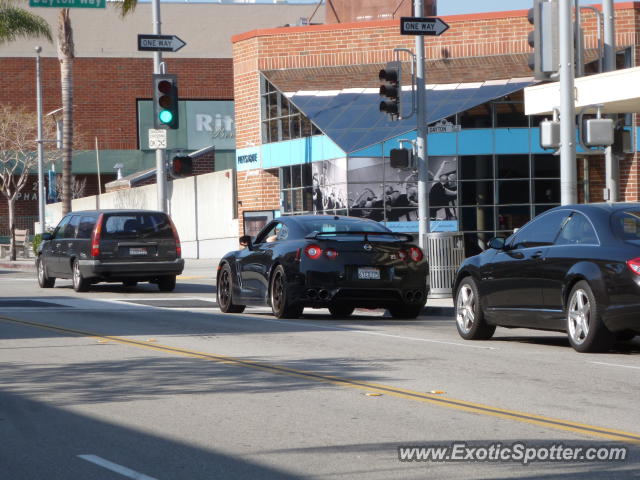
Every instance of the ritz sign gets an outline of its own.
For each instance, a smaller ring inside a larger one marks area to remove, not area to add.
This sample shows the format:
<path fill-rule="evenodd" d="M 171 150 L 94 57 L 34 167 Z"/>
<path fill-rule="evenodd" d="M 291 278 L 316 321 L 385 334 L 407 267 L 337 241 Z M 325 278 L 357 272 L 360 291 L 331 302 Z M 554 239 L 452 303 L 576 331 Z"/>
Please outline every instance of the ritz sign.
<path fill-rule="evenodd" d="M 215 145 L 216 149 L 225 150 L 235 150 L 235 129 L 234 106 L 232 101 L 188 101 L 186 105 L 188 122 L 187 137 L 189 149 L 197 149 L 206 147 L 211 145 Z"/>

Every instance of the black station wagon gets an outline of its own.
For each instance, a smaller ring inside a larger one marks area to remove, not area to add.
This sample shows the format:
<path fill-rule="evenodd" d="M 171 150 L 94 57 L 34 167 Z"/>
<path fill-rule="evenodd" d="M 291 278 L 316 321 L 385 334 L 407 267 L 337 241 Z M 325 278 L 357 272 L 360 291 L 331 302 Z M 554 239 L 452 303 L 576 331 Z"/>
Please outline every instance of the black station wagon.
<path fill-rule="evenodd" d="M 178 234 L 169 216 L 163 212 L 139 210 L 99 210 L 71 212 L 62 219 L 53 232 L 43 234 L 36 261 L 39 286 L 47 289 L 54 286 L 56 278 L 72 278 L 74 291 L 87 291 L 91 284 L 102 282 L 121 282 L 126 286 L 132 286 L 145 281 L 156 283 L 161 291 L 171 291 L 175 288 L 176 276 L 182 273 L 184 266 Z"/>

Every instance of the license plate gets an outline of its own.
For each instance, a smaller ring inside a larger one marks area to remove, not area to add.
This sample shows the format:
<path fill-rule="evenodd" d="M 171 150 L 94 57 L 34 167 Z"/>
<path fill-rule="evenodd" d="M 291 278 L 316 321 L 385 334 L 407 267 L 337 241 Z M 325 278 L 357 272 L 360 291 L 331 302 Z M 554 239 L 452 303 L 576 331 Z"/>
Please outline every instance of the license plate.
<path fill-rule="evenodd" d="M 380 271 L 378 268 L 368 267 L 359 267 L 358 270 L 358 279 L 369 280 L 380 280 Z"/>
<path fill-rule="evenodd" d="M 147 255 L 147 249 L 145 248 L 129 248 L 129 254 L 133 256 L 136 255 Z"/>

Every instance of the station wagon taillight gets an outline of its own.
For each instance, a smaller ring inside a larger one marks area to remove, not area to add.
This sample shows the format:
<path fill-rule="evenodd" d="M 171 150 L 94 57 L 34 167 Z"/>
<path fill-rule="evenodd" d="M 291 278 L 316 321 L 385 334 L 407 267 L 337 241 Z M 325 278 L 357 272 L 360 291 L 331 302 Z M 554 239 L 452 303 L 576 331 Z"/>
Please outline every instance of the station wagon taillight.
<path fill-rule="evenodd" d="M 632 259 L 627 261 L 626 263 L 630 270 L 637 275 L 640 275 L 640 257 L 638 258 Z"/>
<path fill-rule="evenodd" d="M 100 239 L 101 235 L 103 218 L 103 214 L 100 214 L 97 220 L 92 233 L 91 242 L 91 257 L 98 257 L 100 254 Z"/>
<path fill-rule="evenodd" d="M 176 249 L 176 257 L 179 258 L 181 257 L 181 245 L 178 233 L 176 228 L 170 217 L 167 217 L 172 230 L 173 236 L 175 241 Z"/>
<path fill-rule="evenodd" d="M 317 245 L 313 244 L 305 247 L 304 252 L 309 258 L 315 260 L 321 257 L 322 253 L 322 248 Z"/>
<path fill-rule="evenodd" d="M 417 262 L 421 261 L 424 257 L 424 255 L 421 249 L 417 247 L 414 246 L 409 249 L 409 255 L 412 260 L 416 262 Z"/>

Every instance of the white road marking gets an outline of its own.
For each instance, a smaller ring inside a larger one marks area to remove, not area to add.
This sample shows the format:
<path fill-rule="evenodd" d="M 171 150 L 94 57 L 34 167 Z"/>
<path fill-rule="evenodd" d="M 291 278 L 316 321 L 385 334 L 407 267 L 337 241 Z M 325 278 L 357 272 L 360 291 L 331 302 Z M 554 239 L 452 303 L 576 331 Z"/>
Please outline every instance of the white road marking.
<path fill-rule="evenodd" d="M 287 321 L 281 320 L 260 318 L 255 320 L 260 321 L 293 325 L 305 326 L 309 328 L 319 328 L 327 330 L 342 331 L 346 331 L 351 333 L 371 335 L 387 337 L 407 340 L 441 344 L 470 348 L 490 350 L 496 350 L 499 348 L 486 346 L 481 346 L 463 343 L 429 339 L 418 337 L 411 337 L 364 330 L 342 327 L 320 325 L 316 323 L 311 324 L 293 321 Z"/>
<path fill-rule="evenodd" d="M 615 364 L 603 362 L 599 362 L 591 361 L 589 363 L 601 365 L 617 367 L 623 368 L 638 369 L 640 370 L 640 366 L 632 366 L 619 364 Z"/>
<path fill-rule="evenodd" d="M 135 471 L 123 466 L 114 463 L 95 455 L 87 454 L 77 456 L 82 459 L 129 478 L 136 480 L 157 480 L 157 479 Z"/>

